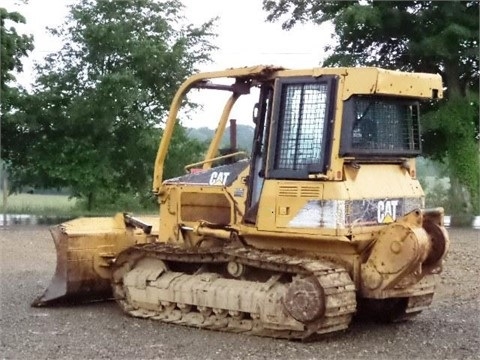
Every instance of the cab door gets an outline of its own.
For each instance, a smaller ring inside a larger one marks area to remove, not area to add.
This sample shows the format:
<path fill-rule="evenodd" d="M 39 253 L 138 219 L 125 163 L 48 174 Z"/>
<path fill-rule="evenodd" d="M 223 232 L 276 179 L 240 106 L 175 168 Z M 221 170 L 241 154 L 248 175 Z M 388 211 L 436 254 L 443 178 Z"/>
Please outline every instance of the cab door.
<path fill-rule="evenodd" d="M 317 78 L 307 77 L 277 79 L 275 86 L 274 104 L 271 125 L 271 141 L 269 145 L 266 175 L 267 179 L 303 179 L 308 180 L 310 174 L 325 174 L 328 168 L 331 148 L 331 135 L 333 127 L 336 93 L 336 76 L 322 76 Z"/>
<path fill-rule="evenodd" d="M 270 129 L 270 121 L 272 109 L 273 93 L 273 83 L 265 83 L 261 86 L 259 100 L 255 107 L 253 119 L 256 126 L 254 136 L 252 147 L 252 152 L 250 172 L 248 180 L 248 191 L 244 221 L 247 223 L 255 224 L 258 210 L 260 196 L 263 188 L 265 176 L 265 170 L 267 158 L 268 140 Z"/>
<path fill-rule="evenodd" d="M 304 209 L 310 210 L 309 204 L 315 204 L 323 199 L 323 186 L 320 182 L 318 175 L 326 174 L 329 167 L 335 111 L 337 76 L 322 76 L 317 78 L 309 77 L 281 78 L 276 80 L 274 89 L 273 104 L 270 117 L 268 143 L 268 152 L 265 165 L 265 177 L 259 201 L 259 210 L 257 216 L 257 226 L 259 230 L 268 230 L 273 231 L 278 228 L 292 227 L 292 232 L 302 224 L 310 224 L 303 227 L 321 226 L 315 219 L 303 219 L 315 213 Z M 301 222 L 290 221 L 299 216 L 303 218 Z"/>

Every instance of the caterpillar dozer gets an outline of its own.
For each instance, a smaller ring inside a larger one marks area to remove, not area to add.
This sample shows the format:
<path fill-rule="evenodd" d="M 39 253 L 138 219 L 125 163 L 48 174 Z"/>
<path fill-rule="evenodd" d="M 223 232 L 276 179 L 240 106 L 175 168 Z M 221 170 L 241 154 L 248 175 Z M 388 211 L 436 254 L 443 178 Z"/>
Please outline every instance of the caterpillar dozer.
<path fill-rule="evenodd" d="M 255 66 L 193 75 L 182 84 L 173 99 L 155 162 L 153 189 L 160 207 L 159 216 L 143 217 L 121 212 L 112 218 L 79 218 L 51 228 L 57 252 L 57 266 L 51 285 L 32 305 L 37 306 L 114 298 L 122 309 L 131 316 L 209 329 L 292 339 L 299 339 L 346 329 L 355 314 L 383 321 L 398 321 L 410 318 L 428 307 L 434 295 L 435 277 L 442 269 L 442 262 L 448 251 L 449 239 L 443 221 L 443 208 L 426 209 L 422 188 L 416 177 L 415 157 L 421 152 L 419 103 L 443 97 L 440 75 L 392 71 L 376 68 L 320 68 L 293 70 L 270 66 Z M 163 181 L 163 166 L 182 102 L 190 89 L 229 93 L 214 136 L 203 161 L 187 167 L 185 175 Z M 218 147 L 232 109 L 238 99 L 251 92 L 259 93 L 253 112 L 254 133 L 251 154 L 235 153 L 218 156 Z"/>

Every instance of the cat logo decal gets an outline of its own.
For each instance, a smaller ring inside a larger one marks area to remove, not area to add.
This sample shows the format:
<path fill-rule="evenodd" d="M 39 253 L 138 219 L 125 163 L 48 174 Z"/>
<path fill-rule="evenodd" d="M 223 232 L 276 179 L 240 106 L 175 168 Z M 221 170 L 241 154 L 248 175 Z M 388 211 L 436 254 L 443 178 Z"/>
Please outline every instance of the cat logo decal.
<path fill-rule="evenodd" d="M 377 222 L 380 223 L 390 223 L 394 222 L 397 218 L 397 207 L 399 203 L 399 200 L 380 200 L 377 204 Z"/>

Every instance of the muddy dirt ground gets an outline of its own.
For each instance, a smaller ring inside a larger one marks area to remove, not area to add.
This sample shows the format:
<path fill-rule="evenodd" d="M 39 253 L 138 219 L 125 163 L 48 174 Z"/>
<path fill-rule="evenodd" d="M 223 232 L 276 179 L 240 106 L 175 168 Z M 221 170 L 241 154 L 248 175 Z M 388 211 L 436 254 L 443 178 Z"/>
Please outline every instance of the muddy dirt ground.
<path fill-rule="evenodd" d="M 124 315 L 113 301 L 70 307 L 46 308 L 30 308 L 30 302 L 43 291 L 48 284 L 55 269 L 56 255 L 47 227 L 31 226 L 13 226 L 0 229 L 0 328 L 1 334 L 0 359 L 360 359 L 480 359 L 480 231 L 468 229 L 450 229 L 451 247 L 432 307 L 409 322 L 385 325 L 355 321 L 347 331 L 331 335 L 306 343 L 216 332 L 160 323 L 148 320 L 130 318 Z"/>

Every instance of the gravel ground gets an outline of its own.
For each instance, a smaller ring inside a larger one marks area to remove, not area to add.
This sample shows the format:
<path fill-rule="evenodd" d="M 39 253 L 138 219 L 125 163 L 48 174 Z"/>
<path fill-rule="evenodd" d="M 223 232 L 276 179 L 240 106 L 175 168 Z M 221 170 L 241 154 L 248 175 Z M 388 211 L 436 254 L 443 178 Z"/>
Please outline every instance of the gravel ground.
<path fill-rule="evenodd" d="M 216 359 L 448 359 L 480 359 L 480 287 L 479 282 L 480 246 L 480 231 L 468 229 L 450 229 L 452 244 L 432 307 L 409 322 L 387 325 L 354 322 L 347 331 L 326 336 L 313 342 L 304 343 L 209 331 L 127 317 L 120 310 L 113 301 L 79 306 L 35 309 L 30 307 L 30 302 L 46 288 L 54 271 L 56 261 L 54 248 L 47 227 L 12 226 L 6 229 L 0 228 L 0 281 L 1 309 L 0 328 L 1 334 L 0 355 L 2 359 Z"/>

